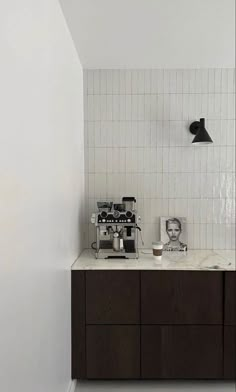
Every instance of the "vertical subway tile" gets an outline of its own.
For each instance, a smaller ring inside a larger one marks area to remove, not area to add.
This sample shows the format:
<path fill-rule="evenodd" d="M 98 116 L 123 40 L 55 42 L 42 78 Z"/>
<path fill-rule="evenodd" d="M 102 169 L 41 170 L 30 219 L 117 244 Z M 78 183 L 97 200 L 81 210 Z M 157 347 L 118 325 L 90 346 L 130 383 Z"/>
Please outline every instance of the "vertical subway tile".
<path fill-rule="evenodd" d="M 158 78 L 157 84 L 158 94 L 163 94 L 164 90 L 164 70 L 162 69 L 158 70 L 157 71 L 157 80 Z"/>
<path fill-rule="evenodd" d="M 125 93 L 127 94 L 131 94 L 132 90 L 132 75 L 131 70 L 126 70 L 125 73 Z"/>
<path fill-rule="evenodd" d="M 228 69 L 221 69 L 221 93 L 227 93 L 228 91 Z"/>
<path fill-rule="evenodd" d="M 190 70 L 183 70 L 183 93 L 185 93 L 185 94 L 190 92 L 190 86 L 189 88 L 190 82 Z"/>
<path fill-rule="evenodd" d="M 222 235 L 220 228 L 221 230 L 221 225 L 219 224 L 213 224 L 213 248 L 216 249 L 221 249 L 221 233 Z"/>
<path fill-rule="evenodd" d="M 207 238 L 206 239 L 207 249 L 213 249 L 213 224 L 207 224 L 206 227 L 206 234 Z"/>
<path fill-rule="evenodd" d="M 131 119 L 135 121 L 136 120 L 138 120 L 138 95 L 134 94 L 132 94 L 131 99 Z"/>
<path fill-rule="evenodd" d="M 227 122 L 228 124 L 229 120 L 223 120 L 225 119 L 218 121 L 218 125 L 220 128 L 220 144 L 221 146 L 226 145 L 227 145 Z"/>
<path fill-rule="evenodd" d="M 120 96 L 118 95 L 113 94 L 112 97 L 112 119 L 115 121 L 119 121 L 120 119 Z"/>
<path fill-rule="evenodd" d="M 156 96 L 157 104 L 157 119 L 159 120 L 163 120 L 164 118 L 164 98 L 163 94 L 159 94 Z"/>
<path fill-rule="evenodd" d="M 187 242 L 188 240 L 188 249 L 194 249 L 194 228 L 193 230 L 194 225 L 192 223 L 188 223 L 187 225 L 188 237 Z"/>
<path fill-rule="evenodd" d="M 150 121 L 145 121 L 143 122 L 144 130 L 144 147 L 149 147 L 151 143 L 151 132 Z M 142 122 L 141 123 L 142 125 Z"/>
<path fill-rule="evenodd" d="M 107 70 L 106 73 L 106 93 L 108 94 L 112 94 L 113 90 L 112 74 L 112 70 Z"/>
<path fill-rule="evenodd" d="M 120 70 L 119 74 L 120 78 L 119 82 L 120 88 L 120 94 L 125 94 L 126 92 L 126 87 L 125 83 L 126 79 L 126 70 Z"/>
<path fill-rule="evenodd" d="M 106 94 L 107 92 L 107 71 L 105 70 L 100 70 L 100 93 L 102 94 Z"/>
<path fill-rule="evenodd" d="M 235 231 L 235 225 L 231 225 L 231 249 L 235 249 L 236 248 L 236 244 Z"/>
<path fill-rule="evenodd" d="M 227 72 L 227 92 L 230 93 L 234 93 L 235 91 L 235 68 L 231 69 L 228 69 Z"/>
<path fill-rule="evenodd" d="M 222 69 L 215 69 L 214 81 L 215 85 L 214 91 L 217 93 L 221 93 L 222 77 Z"/>
<path fill-rule="evenodd" d="M 94 70 L 93 73 L 93 94 L 100 94 L 100 70 Z"/>
<path fill-rule="evenodd" d="M 106 118 L 108 121 L 112 121 L 113 119 L 113 96 L 110 94 L 109 93 L 106 97 Z"/>
<path fill-rule="evenodd" d="M 137 118 L 139 121 L 143 121 L 145 118 L 144 101 L 144 96 L 143 94 L 139 94 L 137 97 L 137 102 L 138 100 L 137 104 L 138 108 L 137 109 Z"/>
<path fill-rule="evenodd" d="M 87 110 L 88 116 L 87 114 L 87 119 L 91 121 L 92 120 L 94 120 L 94 96 L 92 95 L 88 95 L 88 100 L 87 98 L 88 105 Z"/>
<path fill-rule="evenodd" d="M 200 249 L 200 224 L 196 223 L 194 225 L 194 249 Z"/>
<path fill-rule="evenodd" d="M 157 121 L 156 124 L 156 134 L 157 142 L 157 146 L 163 146 L 163 122 L 161 121 Z"/>
<path fill-rule="evenodd" d="M 157 142 L 158 138 L 157 133 L 157 122 L 155 121 L 151 121 L 150 124 L 150 143 L 153 147 L 157 146 Z"/>
<path fill-rule="evenodd" d="M 164 93 L 168 94 L 169 92 L 170 94 L 170 89 L 169 76 L 170 72 L 167 68 L 166 70 L 165 68 L 163 76 L 164 78 L 163 77 L 164 87 Z"/>
<path fill-rule="evenodd" d="M 132 118 L 132 103 L 131 94 L 127 95 L 126 94 L 125 105 L 125 110 L 126 116 L 126 120 L 131 120 Z"/>
<path fill-rule="evenodd" d="M 185 71 L 181 70 L 177 70 L 176 73 L 176 91 L 177 93 L 181 93 L 182 95 L 183 91 L 183 72 Z"/>
<path fill-rule="evenodd" d="M 214 93 L 215 91 L 215 69 L 209 69 L 208 72 L 208 93 Z"/>
<path fill-rule="evenodd" d="M 100 96 L 98 95 L 94 95 L 93 98 L 93 119 L 96 120 L 100 120 L 101 118 L 101 103 Z"/>
<path fill-rule="evenodd" d="M 158 90 L 158 70 L 154 69 L 152 69 L 151 72 L 151 93 L 153 94 L 157 94 Z"/>
<path fill-rule="evenodd" d="M 235 95 L 236 94 L 232 93 L 228 95 L 228 110 L 226 118 L 233 119 L 235 119 Z"/>
<path fill-rule="evenodd" d="M 126 120 L 126 97 L 123 93 L 122 95 L 119 95 L 119 111 L 120 115 L 119 116 L 119 120 L 122 121 Z"/>
<path fill-rule="evenodd" d="M 140 94 L 144 94 L 145 92 L 145 71 L 143 70 L 138 70 L 137 73 L 138 71 L 137 86 L 137 93 Z"/>
<path fill-rule="evenodd" d="M 225 226 L 225 248 L 228 249 L 235 249 L 235 247 L 232 248 L 232 229 L 233 225 L 227 224 Z"/>
<path fill-rule="evenodd" d="M 119 94 L 120 92 L 120 70 L 113 70 L 112 73 L 112 94 Z"/>
<path fill-rule="evenodd" d="M 106 120 L 107 118 L 107 98 L 105 94 L 101 94 L 103 95 L 100 95 L 100 116 L 101 120 Z"/>
<path fill-rule="evenodd" d="M 176 93 L 177 91 L 177 71 L 175 70 L 170 70 L 169 73 L 169 92 L 172 93 Z"/>
<path fill-rule="evenodd" d="M 162 124 L 162 136 L 163 146 L 169 146 L 170 142 L 170 121 L 163 121 Z"/>
<path fill-rule="evenodd" d="M 149 69 L 144 71 L 144 82 L 145 94 L 150 94 L 151 92 L 151 70 Z"/>
<path fill-rule="evenodd" d="M 189 70 L 189 92 L 192 93 L 196 93 L 196 69 L 193 69 Z"/>
<path fill-rule="evenodd" d="M 144 97 L 144 116 L 145 120 L 149 120 L 150 119 L 151 107 L 151 95 L 145 94 Z"/>
<path fill-rule="evenodd" d="M 156 120 L 158 119 L 157 108 L 157 95 L 150 95 L 150 116 L 149 118 L 145 117 L 145 119 Z"/>
<path fill-rule="evenodd" d="M 137 147 L 138 145 L 138 122 L 136 121 L 132 121 L 131 123 L 130 121 L 131 131 L 131 137 L 132 145 L 133 147 Z"/>
<path fill-rule="evenodd" d="M 140 71 L 136 70 L 132 70 L 131 73 L 131 77 L 132 85 L 131 90 L 132 94 L 137 94 L 138 92 L 138 72 Z"/>
<path fill-rule="evenodd" d="M 222 126 L 222 134 L 224 131 L 225 139 L 225 143 L 223 144 L 226 144 L 230 146 L 235 146 L 235 132 L 236 134 L 235 127 L 235 120 L 227 120 L 229 121 L 224 121 L 224 126 Z"/>

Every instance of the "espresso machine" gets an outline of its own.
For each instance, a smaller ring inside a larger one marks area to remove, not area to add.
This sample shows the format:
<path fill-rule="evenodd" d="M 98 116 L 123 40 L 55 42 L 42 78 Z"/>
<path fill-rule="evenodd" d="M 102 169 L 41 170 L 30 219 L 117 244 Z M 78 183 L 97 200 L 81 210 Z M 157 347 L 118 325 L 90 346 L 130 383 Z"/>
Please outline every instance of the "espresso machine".
<path fill-rule="evenodd" d="M 122 203 L 115 204 L 112 202 L 97 202 L 98 211 L 92 214 L 91 221 L 95 226 L 96 230 L 96 241 L 92 246 L 95 251 L 96 258 L 100 259 L 115 258 L 123 258 L 134 259 L 138 258 L 138 234 L 141 229 L 138 225 L 140 218 L 135 208 L 136 200 L 134 197 L 122 197 Z"/>

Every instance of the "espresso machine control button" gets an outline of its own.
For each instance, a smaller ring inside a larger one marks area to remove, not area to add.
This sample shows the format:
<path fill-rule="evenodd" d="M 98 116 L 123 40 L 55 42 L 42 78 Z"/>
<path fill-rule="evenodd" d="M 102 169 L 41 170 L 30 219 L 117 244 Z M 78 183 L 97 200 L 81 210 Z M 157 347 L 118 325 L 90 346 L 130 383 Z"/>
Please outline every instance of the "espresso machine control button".
<path fill-rule="evenodd" d="M 133 212 L 132 211 L 128 211 L 127 210 L 126 215 L 127 218 L 131 218 L 133 216 Z"/>
<path fill-rule="evenodd" d="M 101 217 L 104 218 L 108 217 L 107 216 L 107 212 L 106 211 L 102 211 L 101 213 Z"/>
<path fill-rule="evenodd" d="M 116 209 L 113 213 L 113 217 L 116 219 L 120 217 L 120 212 L 117 210 Z"/>
<path fill-rule="evenodd" d="M 102 219 L 102 222 L 105 223 L 106 221 L 106 219 Z"/>
<path fill-rule="evenodd" d="M 127 222 L 130 223 L 131 221 L 131 219 L 127 219 Z"/>

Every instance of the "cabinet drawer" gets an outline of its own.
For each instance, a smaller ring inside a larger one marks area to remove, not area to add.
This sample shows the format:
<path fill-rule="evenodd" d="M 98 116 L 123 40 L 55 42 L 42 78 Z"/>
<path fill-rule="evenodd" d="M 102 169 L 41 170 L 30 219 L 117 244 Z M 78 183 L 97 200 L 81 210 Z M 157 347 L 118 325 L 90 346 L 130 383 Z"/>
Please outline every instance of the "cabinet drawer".
<path fill-rule="evenodd" d="M 218 326 L 141 326 L 141 372 L 142 378 L 192 379 L 215 379 L 223 377 L 223 332 L 222 327 Z"/>
<path fill-rule="evenodd" d="M 224 321 L 225 325 L 232 325 L 236 326 L 236 273 L 234 272 L 226 272 L 225 275 L 225 317 Z"/>
<path fill-rule="evenodd" d="M 223 274 L 219 272 L 187 271 L 141 271 L 141 324 L 221 324 L 223 319 Z"/>
<path fill-rule="evenodd" d="M 90 326 L 92 325 L 86 327 L 86 341 L 87 363 L 87 378 L 92 379 L 135 379 L 140 378 L 140 326 L 116 326 L 112 325 L 100 326 Z"/>
<path fill-rule="evenodd" d="M 225 326 L 224 329 L 224 378 L 227 379 L 236 379 L 236 327 L 232 326 Z"/>
<path fill-rule="evenodd" d="M 112 271 L 86 271 L 86 324 L 140 324 L 140 275 L 138 271 Z"/>

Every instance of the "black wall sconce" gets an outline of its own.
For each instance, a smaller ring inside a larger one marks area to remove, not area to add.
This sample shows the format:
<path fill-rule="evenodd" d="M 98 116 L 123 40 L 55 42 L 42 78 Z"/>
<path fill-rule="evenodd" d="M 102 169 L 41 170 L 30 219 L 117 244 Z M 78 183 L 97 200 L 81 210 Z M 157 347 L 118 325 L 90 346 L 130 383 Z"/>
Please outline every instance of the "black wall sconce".
<path fill-rule="evenodd" d="M 192 142 L 192 143 L 196 145 L 204 145 L 208 144 L 213 143 L 213 141 L 209 135 L 205 127 L 205 120 L 204 118 L 200 118 L 200 121 L 196 121 L 191 124 L 189 129 L 192 134 L 196 136 L 194 138 Z"/>

